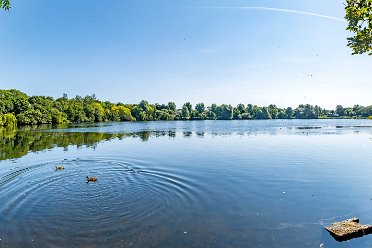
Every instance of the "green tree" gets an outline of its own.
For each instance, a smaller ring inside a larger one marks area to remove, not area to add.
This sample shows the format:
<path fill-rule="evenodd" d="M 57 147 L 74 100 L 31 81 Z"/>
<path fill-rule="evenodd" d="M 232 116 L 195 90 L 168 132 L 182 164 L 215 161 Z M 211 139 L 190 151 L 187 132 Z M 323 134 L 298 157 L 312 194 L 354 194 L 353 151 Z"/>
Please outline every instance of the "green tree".
<path fill-rule="evenodd" d="M 131 113 L 130 109 L 124 106 L 121 106 L 113 105 L 110 112 L 111 114 L 110 120 L 115 121 L 135 121 L 135 119 L 131 114 Z"/>
<path fill-rule="evenodd" d="M 8 113 L 3 115 L 0 114 L 0 126 L 2 126 L 8 128 L 14 129 L 17 125 L 17 120 L 13 113 Z"/>
<path fill-rule="evenodd" d="M 368 107 L 363 107 L 363 108 L 361 112 L 362 117 L 367 117 L 372 116 L 372 106 L 366 106 Z"/>
<path fill-rule="evenodd" d="M 190 117 L 190 113 L 189 109 L 185 103 L 182 108 L 181 115 L 182 113 L 182 118 L 185 119 L 189 119 Z"/>
<path fill-rule="evenodd" d="M 246 113 L 242 113 L 240 117 L 241 119 L 246 120 L 252 119 L 252 117 L 249 113 L 245 112 Z"/>
<path fill-rule="evenodd" d="M 352 54 L 360 54 L 367 53 L 372 56 L 372 0 L 346 0 L 345 10 L 346 14 L 345 18 L 348 22 L 347 30 L 348 30 L 354 33 L 354 36 L 348 38 L 348 45 L 352 50 Z"/>
<path fill-rule="evenodd" d="M 315 112 L 315 110 L 313 106 L 308 104 L 304 105 L 302 104 L 298 106 L 294 111 L 295 118 L 300 119 L 314 119 L 318 118 L 318 117 Z"/>
<path fill-rule="evenodd" d="M 246 108 L 244 104 L 238 104 L 236 108 L 238 109 L 241 114 L 246 113 Z"/>
<path fill-rule="evenodd" d="M 352 108 L 350 107 L 346 108 L 344 108 L 344 112 L 345 116 L 351 117 L 355 115 L 355 113 L 354 113 Z"/>
<path fill-rule="evenodd" d="M 68 101 L 65 108 L 65 112 L 67 115 L 70 122 L 76 123 L 85 122 L 89 121 L 84 110 L 84 103 L 82 100 L 82 98 L 77 96 L 75 99 L 72 99 L 68 100 Z"/>
<path fill-rule="evenodd" d="M 278 112 L 278 117 L 276 118 L 281 119 L 288 119 L 288 117 L 286 113 L 286 110 L 284 109 L 280 109 L 279 114 Z"/>
<path fill-rule="evenodd" d="M 192 114 L 193 110 L 192 105 L 190 102 L 187 102 L 183 105 L 187 107 L 190 115 L 190 118 L 192 118 Z"/>
<path fill-rule="evenodd" d="M 234 108 L 233 109 L 233 119 L 248 119 L 249 113 L 247 116 L 245 105 L 243 104 L 239 104 Z M 244 118 L 243 116 L 244 114 Z"/>
<path fill-rule="evenodd" d="M 52 123 L 59 124 L 67 123 L 69 122 L 67 118 L 67 115 L 59 110 L 55 108 L 54 107 L 51 111 Z"/>
<path fill-rule="evenodd" d="M 176 112 L 177 108 L 176 109 L 176 104 L 173 102 L 168 102 L 168 109 L 172 111 Z"/>
<path fill-rule="evenodd" d="M 105 114 L 104 108 L 102 106 L 99 102 L 95 102 L 91 105 L 93 105 L 94 113 L 94 121 L 97 122 L 102 122 L 104 120 Z"/>
<path fill-rule="evenodd" d="M 176 116 L 175 112 L 170 110 L 164 109 L 162 110 L 156 110 L 156 120 L 173 120 L 177 117 Z"/>
<path fill-rule="evenodd" d="M 280 111 L 276 105 L 275 104 L 271 104 L 268 106 L 268 110 L 272 119 L 277 119 Z"/>
<path fill-rule="evenodd" d="M 205 107 L 204 103 L 198 103 L 197 105 L 196 103 L 195 110 L 200 114 L 204 113 L 205 109 Z"/>
<path fill-rule="evenodd" d="M 96 99 L 95 95 L 83 97 L 77 96 L 73 99 L 69 99 L 65 96 L 55 100 L 51 97 L 43 96 L 35 96 L 29 97 L 24 93 L 13 89 L 11 90 L 0 90 L 0 126 L 28 125 L 47 124 L 60 124 L 72 122 L 76 123 L 87 122 L 118 121 L 134 121 L 171 120 L 185 119 L 198 120 L 210 119 L 212 120 L 221 119 L 225 120 L 238 119 L 267 119 L 276 118 L 283 119 L 287 118 L 310 119 L 328 116 L 333 117 L 337 116 L 344 117 L 359 117 L 366 118 L 372 115 L 372 106 L 365 106 L 355 105 L 352 107 L 343 107 L 339 104 L 335 110 L 326 110 L 317 105 L 313 106 L 308 104 L 304 105 L 300 105 L 294 110 L 290 107 L 282 109 L 273 104 L 266 107 L 248 104 L 246 108 L 242 103 L 234 107 L 230 105 L 223 104 L 219 106 L 213 104 L 207 107 L 202 103 L 198 103 L 193 111 L 191 103 L 185 103 L 178 113 L 174 103 L 152 105 L 145 101 L 141 101 L 138 105 L 134 104 L 125 104 L 120 102 L 116 104 L 107 101 L 103 102 Z"/>
<path fill-rule="evenodd" d="M 131 110 L 133 118 L 134 116 L 136 120 L 141 121 L 151 121 L 155 119 L 155 110 L 156 110 L 154 106 L 150 105 L 147 101 L 143 100 L 140 103 Z"/>
<path fill-rule="evenodd" d="M 207 107 L 206 117 L 211 120 L 215 120 L 217 117 L 216 112 L 217 106 L 214 102 L 211 106 Z"/>
<path fill-rule="evenodd" d="M 337 105 L 336 108 L 336 114 L 339 116 L 345 116 L 345 112 L 343 106 L 341 105 Z"/>
<path fill-rule="evenodd" d="M 3 114 L 8 113 L 13 113 L 18 114 L 25 110 L 30 106 L 29 101 L 28 103 L 29 98 L 26 94 L 18 90 L 12 89 L 10 90 L 0 90 L 0 114 L 3 113 Z"/>
<path fill-rule="evenodd" d="M 267 107 L 263 107 L 261 108 L 257 108 L 257 110 L 255 114 L 255 119 L 271 119 L 271 117 L 270 112 L 269 112 Z"/>
<path fill-rule="evenodd" d="M 0 10 L 1 8 L 6 10 L 9 11 L 11 7 L 9 0 L 0 0 Z"/>
<path fill-rule="evenodd" d="M 42 119 L 43 119 L 43 115 L 40 110 L 36 110 L 32 107 L 27 110 L 21 113 L 16 116 L 19 124 L 24 125 L 34 125 L 39 124 Z"/>
<path fill-rule="evenodd" d="M 354 114 L 358 116 L 362 114 L 363 108 L 362 106 L 358 105 L 354 105 L 353 108 L 353 112 L 356 113 Z"/>
<path fill-rule="evenodd" d="M 233 107 L 233 119 L 241 119 L 241 113 L 239 109 L 237 107 Z"/>
<path fill-rule="evenodd" d="M 248 104 L 246 110 L 246 112 L 250 114 L 250 116 L 254 116 L 255 114 L 254 110 L 254 106 L 252 104 Z"/>
<path fill-rule="evenodd" d="M 293 111 L 292 107 L 287 107 L 287 110 L 286 108 L 285 113 L 288 119 L 292 118 L 293 116 L 294 111 Z"/>
<path fill-rule="evenodd" d="M 323 110 L 320 106 L 316 105 L 314 107 L 314 112 L 316 117 L 323 116 L 324 115 L 324 111 Z"/>
<path fill-rule="evenodd" d="M 216 111 L 216 113 L 217 119 L 226 120 L 231 120 L 233 117 L 233 107 L 230 105 L 223 104 L 219 106 L 217 106 Z"/>
<path fill-rule="evenodd" d="M 48 124 L 52 123 L 52 115 L 51 113 L 53 106 L 54 99 L 52 97 L 40 96 L 33 96 L 29 98 L 30 107 L 28 108 L 33 110 L 37 117 L 35 120 L 38 124 Z"/>

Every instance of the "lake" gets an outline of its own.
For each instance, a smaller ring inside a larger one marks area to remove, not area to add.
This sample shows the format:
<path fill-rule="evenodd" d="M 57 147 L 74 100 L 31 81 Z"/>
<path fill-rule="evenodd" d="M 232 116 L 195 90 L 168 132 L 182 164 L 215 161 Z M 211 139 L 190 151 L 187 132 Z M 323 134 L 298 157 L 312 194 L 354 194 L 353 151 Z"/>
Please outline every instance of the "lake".
<path fill-rule="evenodd" d="M 0 247 L 223 247 L 372 247 L 372 235 L 344 242 L 336 242 L 324 228 L 334 222 L 357 216 L 365 224 L 372 224 L 372 120 L 258 120 L 254 121 L 187 121 L 116 123 L 105 123 L 51 127 L 27 127 L 11 132 L 0 130 Z M 98 178 L 97 182 L 86 183 L 86 175 Z M 55 166 L 64 166 L 65 170 L 55 170 Z"/>

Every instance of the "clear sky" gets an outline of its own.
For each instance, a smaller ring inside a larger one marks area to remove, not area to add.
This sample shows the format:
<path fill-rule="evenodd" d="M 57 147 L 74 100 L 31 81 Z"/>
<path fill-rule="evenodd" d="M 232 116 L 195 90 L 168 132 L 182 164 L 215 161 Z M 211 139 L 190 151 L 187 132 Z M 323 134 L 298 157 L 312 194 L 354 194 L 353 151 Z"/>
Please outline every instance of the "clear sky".
<path fill-rule="evenodd" d="M 372 104 L 372 57 L 367 55 L 351 55 L 351 51 L 346 45 L 349 32 L 345 30 L 347 24 L 344 20 L 344 5 L 342 0 L 131 0 L 99 1 L 95 0 L 11 0 L 12 6 L 11 12 L 0 11 L 0 89 L 17 88 L 31 95 L 50 95 L 58 98 L 65 92 L 70 97 L 95 94 L 99 99 L 132 103 L 145 99 L 152 103 L 166 103 L 174 100 L 179 108 L 186 101 L 197 103 L 229 103 L 235 105 L 239 103 L 265 105 L 275 102 L 279 107 L 294 106 L 303 103 L 317 104 L 327 108 L 334 108 L 338 103 L 347 106 Z M 294 10 L 299 12 L 281 10 Z"/>

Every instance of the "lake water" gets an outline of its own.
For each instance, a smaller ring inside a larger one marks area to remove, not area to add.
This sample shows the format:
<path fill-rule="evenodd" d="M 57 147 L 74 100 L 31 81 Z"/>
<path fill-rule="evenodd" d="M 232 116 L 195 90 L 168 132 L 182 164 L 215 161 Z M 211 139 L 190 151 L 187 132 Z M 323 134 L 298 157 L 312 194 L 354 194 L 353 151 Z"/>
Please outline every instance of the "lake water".
<path fill-rule="evenodd" d="M 50 128 L 23 128 L 16 132 L 0 132 L 0 247 L 203 247 L 372 247 L 372 235 L 340 243 L 334 240 L 323 228 L 331 223 L 353 217 L 360 217 L 361 223 L 372 224 L 372 120 L 268 120 L 264 121 L 222 121 L 107 123 Z M 85 176 L 98 177 L 98 182 L 86 183 Z M 64 170 L 55 171 L 55 166 L 64 166 Z"/>

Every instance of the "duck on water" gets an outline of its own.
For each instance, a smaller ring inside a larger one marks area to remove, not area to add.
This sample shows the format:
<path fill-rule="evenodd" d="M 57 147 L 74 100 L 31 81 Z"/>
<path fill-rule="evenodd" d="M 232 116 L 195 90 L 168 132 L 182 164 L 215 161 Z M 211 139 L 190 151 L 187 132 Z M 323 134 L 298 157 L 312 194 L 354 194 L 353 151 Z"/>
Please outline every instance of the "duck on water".
<path fill-rule="evenodd" d="M 96 182 L 97 180 L 97 178 L 93 177 L 86 176 L 88 177 L 86 177 L 87 183 L 90 182 Z"/>

